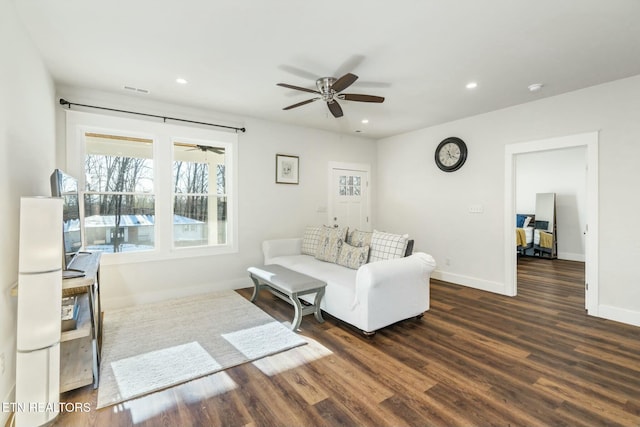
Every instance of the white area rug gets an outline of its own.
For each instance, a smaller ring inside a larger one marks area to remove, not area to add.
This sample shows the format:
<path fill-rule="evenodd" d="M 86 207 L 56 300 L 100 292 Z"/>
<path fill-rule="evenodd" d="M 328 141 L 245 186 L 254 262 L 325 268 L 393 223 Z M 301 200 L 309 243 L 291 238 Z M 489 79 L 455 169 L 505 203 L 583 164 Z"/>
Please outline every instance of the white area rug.
<path fill-rule="evenodd" d="M 221 370 L 305 344 L 306 341 L 234 291 L 225 291 L 104 312 L 102 359 L 97 404 L 97 408 L 105 407 L 204 376 Z"/>

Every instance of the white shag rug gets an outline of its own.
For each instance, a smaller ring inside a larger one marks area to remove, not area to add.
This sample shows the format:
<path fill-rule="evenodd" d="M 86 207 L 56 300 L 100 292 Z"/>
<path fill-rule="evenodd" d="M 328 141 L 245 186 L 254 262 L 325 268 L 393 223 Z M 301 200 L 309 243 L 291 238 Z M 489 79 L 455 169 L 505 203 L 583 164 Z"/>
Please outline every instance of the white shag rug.
<path fill-rule="evenodd" d="M 102 356 L 97 404 L 98 409 L 173 386 L 238 365 L 305 344 L 305 340 L 234 291 L 224 291 L 104 312 Z"/>

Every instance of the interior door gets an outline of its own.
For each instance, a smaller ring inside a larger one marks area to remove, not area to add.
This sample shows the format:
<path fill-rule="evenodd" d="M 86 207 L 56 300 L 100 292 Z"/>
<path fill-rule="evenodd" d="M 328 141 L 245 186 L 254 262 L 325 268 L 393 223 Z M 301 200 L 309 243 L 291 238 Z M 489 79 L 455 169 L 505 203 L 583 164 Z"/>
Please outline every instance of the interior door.
<path fill-rule="evenodd" d="M 590 256 L 590 245 L 586 243 L 588 242 L 587 235 L 589 232 L 589 227 L 587 222 L 583 234 L 585 237 L 585 310 L 588 312 L 592 302 L 591 303 L 590 296 L 592 295 L 589 291 L 589 281 L 590 275 L 589 277 L 590 271 L 589 265 L 587 262 Z"/>
<path fill-rule="evenodd" d="M 348 226 L 350 230 L 355 229 L 366 231 L 370 231 L 370 218 L 368 198 L 369 191 L 369 176 L 368 171 L 336 168 L 332 168 L 331 187 L 329 218 L 329 223 L 336 227 Z"/>

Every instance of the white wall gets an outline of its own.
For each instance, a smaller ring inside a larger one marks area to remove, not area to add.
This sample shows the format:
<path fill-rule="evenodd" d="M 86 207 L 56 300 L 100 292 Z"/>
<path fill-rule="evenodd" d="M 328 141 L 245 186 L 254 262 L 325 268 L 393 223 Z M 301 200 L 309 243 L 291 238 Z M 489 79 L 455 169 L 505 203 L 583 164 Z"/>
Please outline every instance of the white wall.
<path fill-rule="evenodd" d="M 378 201 L 378 225 L 387 229 L 410 233 L 416 240 L 416 247 L 433 255 L 439 264 L 435 276 L 461 284 L 497 292 L 505 293 L 504 226 L 504 153 L 506 144 L 536 140 L 591 131 L 599 131 L 599 307 L 600 316 L 640 325 L 640 289 L 635 265 L 640 254 L 640 239 L 629 231 L 629 219 L 640 207 L 640 200 L 632 190 L 640 178 L 637 160 L 640 150 L 640 75 L 581 90 L 380 140 L 378 146 Z M 459 171 L 449 174 L 440 171 L 433 162 L 434 151 L 438 143 L 447 136 L 458 136 L 467 142 L 469 153 L 468 161 Z M 469 214 L 469 206 L 481 204 L 485 211 L 481 214 Z"/>
<path fill-rule="evenodd" d="M 148 101 L 143 99 L 92 91 L 79 88 L 58 87 L 58 95 L 72 102 L 130 110 L 235 126 L 246 127 L 246 133 L 239 135 L 239 181 L 238 185 L 239 215 L 239 252 L 235 254 L 104 266 L 101 272 L 103 304 L 105 308 L 115 307 L 219 289 L 252 286 L 246 268 L 262 262 L 261 242 L 269 238 L 301 236 L 306 225 L 326 223 L 328 165 L 330 161 L 357 163 L 369 163 L 375 169 L 377 152 L 375 142 L 366 138 L 341 135 L 329 132 L 275 123 L 247 117 L 234 117 L 202 110 Z M 275 184 L 275 153 L 295 155 L 300 157 L 300 185 Z M 65 141 L 64 132 L 65 126 L 64 113 L 60 111 L 58 117 L 58 158 L 64 158 Z M 375 187 L 375 176 L 372 181 Z"/>
<path fill-rule="evenodd" d="M 181 107 L 140 101 L 132 98 L 99 94 L 80 89 L 60 88 L 57 93 L 71 100 L 210 121 L 220 120 L 247 126 L 248 132 L 240 137 L 239 216 L 239 254 L 105 267 L 102 278 L 105 306 L 150 300 L 222 287 L 248 286 L 245 267 L 261 261 L 260 242 L 266 238 L 299 235 L 307 224 L 324 222 L 326 214 L 317 212 L 327 205 L 327 170 L 329 161 L 372 163 L 373 224 L 376 228 L 409 233 L 416 239 L 416 249 L 433 254 L 439 265 L 437 275 L 450 281 L 499 292 L 504 290 L 503 224 L 504 200 L 504 144 L 599 130 L 600 239 L 599 246 L 600 316 L 640 324 L 640 292 L 635 265 L 640 255 L 640 240 L 630 230 L 630 220 L 640 208 L 640 199 L 631 191 L 640 178 L 636 160 L 640 155 L 640 76 L 606 84 L 381 140 L 377 145 L 366 139 Z M 5 359 L 5 372 L 0 375 L 0 399 L 11 402 L 15 377 L 15 334 L 16 300 L 8 292 L 17 281 L 19 206 L 20 196 L 49 194 L 48 176 L 55 167 L 64 168 L 64 115 L 56 105 L 53 82 L 22 26 L 9 0 L 0 0 L 0 162 L 0 216 L 4 224 L 0 248 L 0 350 Z M 469 146 L 469 161 L 460 171 L 448 175 L 437 169 L 432 159 L 436 145 L 445 137 L 454 135 L 463 138 Z M 300 155 L 300 186 L 274 185 L 275 153 Z M 483 214 L 469 214 L 470 205 L 483 205 Z M 0 424 L 4 424 L 8 414 L 0 413 Z"/>
<path fill-rule="evenodd" d="M 556 213 L 558 252 L 558 258 L 577 261 L 584 261 L 585 251 L 584 232 L 586 224 L 586 147 L 576 147 L 563 149 L 520 154 L 516 156 L 516 213 L 535 213 L 536 193 L 556 193 Z"/>
<path fill-rule="evenodd" d="M 54 137 L 54 90 L 53 83 L 38 54 L 20 23 L 13 7 L 13 3 L 8 0 L 0 0 L 0 56 L 2 63 L 0 67 L 0 164 L 0 216 L 3 226 L 0 244 L 0 356 L 4 356 L 5 371 L 0 376 L 0 397 L 3 402 L 13 401 L 13 387 L 15 383 L 16 319 L 17 299 L 9 294 L 11 287 L 18 282 L 19 201 L 21 196 L 49 195 L 49 175 L 54 167 L 55 142 Z M 0 412 L 0 425 L 4 425 L 9 414 Z"/>

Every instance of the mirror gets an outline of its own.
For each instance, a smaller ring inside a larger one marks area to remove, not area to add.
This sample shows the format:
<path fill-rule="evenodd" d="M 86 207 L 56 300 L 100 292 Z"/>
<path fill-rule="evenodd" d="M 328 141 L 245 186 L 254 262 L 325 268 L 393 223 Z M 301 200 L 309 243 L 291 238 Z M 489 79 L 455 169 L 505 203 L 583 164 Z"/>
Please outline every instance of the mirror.
<path fill-rule="evenodd" d="M 552 258 L 557 258 L 557 250 L 556 231 L 557 227 L 556 220 L 556 193 L 536 193 L 535 221 L 534 240 L 534 255 L 545 256 Z"/>

